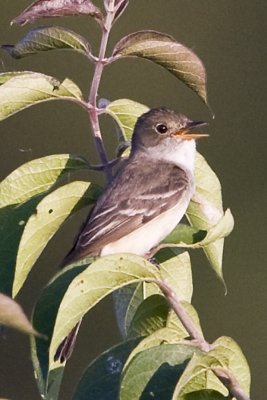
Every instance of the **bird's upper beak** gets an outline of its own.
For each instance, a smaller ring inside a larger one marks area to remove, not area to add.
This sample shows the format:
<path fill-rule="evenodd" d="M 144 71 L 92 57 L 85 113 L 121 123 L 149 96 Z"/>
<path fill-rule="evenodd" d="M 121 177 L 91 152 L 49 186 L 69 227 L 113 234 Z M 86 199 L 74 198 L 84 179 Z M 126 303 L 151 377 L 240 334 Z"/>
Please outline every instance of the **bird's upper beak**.
<path fill-rule="evenodd" d="M 175 133 L 174 135 L 179 137 L 181 139 L 187 140 L 203 138 L 203 137 L 207 137 L 210 135 L 208 134 L 199 133 L 195 132 L 190 132 L 193 130 L 191 129 L 197 128 L 201 126 L 207 125 L 207 123 L 203 121 L 188 121 L 185 127 L 176 132 Z"/>

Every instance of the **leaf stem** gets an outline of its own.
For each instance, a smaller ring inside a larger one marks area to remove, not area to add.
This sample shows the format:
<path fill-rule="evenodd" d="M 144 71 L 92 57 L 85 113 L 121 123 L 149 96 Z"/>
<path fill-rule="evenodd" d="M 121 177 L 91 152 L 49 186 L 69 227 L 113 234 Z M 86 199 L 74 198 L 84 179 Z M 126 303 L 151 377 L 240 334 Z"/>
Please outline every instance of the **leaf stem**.
<path fill-rule="evenodd" d="M 197 329 L 192 320 L 183 306 L 180 301 L 177 295 L 165 280 L 160 280 L 156 282 L 165 296 L 171 307 L 177 315 L 185 328 L 189 334 L 192 340 L 194 340 L 197 344 L 202 350 L 207 352 L 211 349 L 211 345 L 206 341 L 202 333 Z"/>
<path fill-rule="evenodd" d="M 99 121 L 99 111 L 97 107 L 97 101 L 98 91 L 103 71 L 105 64 L 105 55 L 108 41 L 114 18 L 114 4 L 115 0 L 110 0 L 109 8 L 108 8 L 105 20 L 103 25 L 101 42 L 99 52 L 98 59 L 95 65 L 95 69 L 92 81 L 89 95 L 88 100 L 88 112 L 92 128 L 96 146 L 102 164 L 103 164 L 105 173 L 108 181 L 112 178 L 112 169 L 109 163 L 105 147 L 102 138 Z"/>
<path fill-rule="evenodd" d="M 219 367 L 215 367 L 211 369 L 218 378 L 224 385 L 228 390 L 231 396 L 237 399 L 238 400 L 250 400 L 250 399 L 249 395 L 245 393 L 243 389 L 240 387 L 239 383 L 231 372 L 226 368 Z"/>

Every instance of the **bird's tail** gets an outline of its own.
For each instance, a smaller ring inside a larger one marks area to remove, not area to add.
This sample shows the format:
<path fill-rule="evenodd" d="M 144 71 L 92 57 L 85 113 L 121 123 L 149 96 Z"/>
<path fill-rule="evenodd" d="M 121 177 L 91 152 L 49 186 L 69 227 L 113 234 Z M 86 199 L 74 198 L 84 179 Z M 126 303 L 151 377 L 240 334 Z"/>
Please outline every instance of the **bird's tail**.
<path fill-rule="evenodd" d="M 64 339 L 60 344 L 57 349 L 54 357 L 54 361 L 59 361 L 62 363 L 66 362 L 70 357 L 73 351 L 76 340 L 80 325 L 82 320 L 81 319 L 78 323 L 72 330 Z"/>

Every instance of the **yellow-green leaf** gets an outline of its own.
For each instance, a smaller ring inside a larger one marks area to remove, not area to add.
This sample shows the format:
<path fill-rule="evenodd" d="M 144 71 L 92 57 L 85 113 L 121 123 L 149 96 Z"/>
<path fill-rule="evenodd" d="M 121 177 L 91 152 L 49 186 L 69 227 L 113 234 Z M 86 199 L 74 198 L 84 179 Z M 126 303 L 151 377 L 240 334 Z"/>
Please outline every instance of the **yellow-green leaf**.
<path fill-rule="evenodd" d="M 84 206 L 94 202 L 99 194 L 99 188 L 87 182 L 75 181 L 60 188 L 47 195 L 38 205 L 34 214 L 30 217 L 25 226 L 20 242 L 18 250 L 13 287 L 13 296 L 16 296 L 24 283 L 31 269 L 41 253 L 49 241 L 57 231 L 64 221 L 73 213 Z"/>
<path fill-rule="evenodd" d="M 50 348 L 50 363 L 53 363 L 53 359 L 59 344 L 88 310 L 89 310 L 103 298 L 117 289 L 127 285 L 144 281 L 154 281 L 159 279 L 159 273 L 157 267 L 152 264 L 143 258 L 138 256 L 127 254 L 119 254 L 117 255 L 102 257 L 93 263 L 83 272 L 76 277 L 70 285 L 60 305 L 56 321 Z"/>
<path fill-rule="evenodd" d="M 66 174 L 72 171 L 84 169 L 88 169 L 88 165 L 87 161 L 77 156 L 69 154 L 55 154 L 30 161 L 22 165 L 7 176 L 0 184 L 0 207 L 4 207 L 8 205 L 24 203 L 32 197 L 47 191 L 61 178 Z"/>
<path fill-rule="evenodd" d="M 35 72 L 18 72 L 15 76 L 11 77 L 5 74 L 3 78 L 0 73 L 0 82 L 4 80 L 5 81 L 0 87 L 0 121 L 5 119 L 14 114 L 24 109 L 41 102 L 60 99 L 73 101 L 79 103 L 82 99 L 82 93 L 76 84 L 67 78 L 60 82 L 56 79 L 50 76 Z"/>

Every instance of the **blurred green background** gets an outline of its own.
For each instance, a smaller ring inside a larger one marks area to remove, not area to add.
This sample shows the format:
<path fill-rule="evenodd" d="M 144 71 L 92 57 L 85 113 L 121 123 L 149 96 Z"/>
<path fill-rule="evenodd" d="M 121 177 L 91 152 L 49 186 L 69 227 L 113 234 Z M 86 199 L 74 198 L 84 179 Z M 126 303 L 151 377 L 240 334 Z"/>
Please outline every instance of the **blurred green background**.
<path fill-rule="evenodd" d="M 207 69 L 209 102 L 216 116 L 214 121 L 198 97 L 166 71 L 144 60 L 126 59 L 109 66 L 105 71 L 99 95 L 108 99 L 129 98 L 143 103 L 151 107 L 164 105 L 184 113 L 192 118 L 208 120 L 210 124 L 207 130 L 210 135 L 209 139 L 200 143 L 199 149 L 219 176 L 223 187 L 224 206 L 231 208 L 236 223 L 234 231 L 225 243 L 224 264 L 224 273 L 228 288 L 228 295 L 224 296 L 223 288 L 210 269 L 207 261 L 200 252 L 193 252 L 194 294 L 193 303 L 199 313 L 206 337 L 211 341 L 222 335 L 229 335 L 239 343 L 249 362 L 252 374 L 252 399 L 264 398 L 267 391 L 266 367 L 267 345 L 266 335 L 267 327 L 266 309 L 267 297 L 266 285 L 267 281 L 266 262 L 267 258 L 265 205 L 267 191 L 266 168 L 266 153 L 267 139 L 265 128 L 267 122 L 266 101 L 267 76 L 266 71 L 266 1 L 234 0 L 197 0 L 132 0 L 125 14 L 115 25 L 110 41 L 109 52 L 121 37 L 136 30 L 153 29 L 173 35 L 177 40 L 191 48 L 201 57 Z M 0 175 L 1 179 L 20 165 L 32 159 L 55 153 L 75 153 L 97 162 L 86 113 L 73 104 L 65 102 L 53 102 L 31 108 L 0 123 Z M 110 300 L 105 300 L 85 318 L 74 354 L 66 369 L 61 399 L 68 400 L 81 373 L 90 360 L 119 340 Z M 39 398 L 31 366 L 29 338 L 10 330 L 0 341 L 0 396 L 15 400 L 31 400 Z M 21 70 L 31 70 L 43 72 L 61 78 L 70 77 L 87 93 L 93 68 L 85 58 L 73 52 L 53 52 L 40 54 L 17 61 L 13 60 L 2 51 L 0 55 L 0 71 Z M 57 270 L 57 266 L 69 248 L 80 224 L 85 215 L 85 211 L 67 223 L 47 247 L 18 298 L 29 315 L 41 289 Z M 0 44 L 13 44 L 33 26 L 10 27 L 9 22 L 31 2 L 24 0 L 13 2 L 1 1 Z M 95 52 L 99 42 L 99 29 L 90 18 L 81 17 L 39 21 L 38 25 L 55 24 L 66 26 L 88 37 Z M 111 157 L 114 151 L 114 127 L 107 118 L 103 118 L 103 129 Z M 101 182 L 103 177 L 99 174 L 85 177 Z"/>

